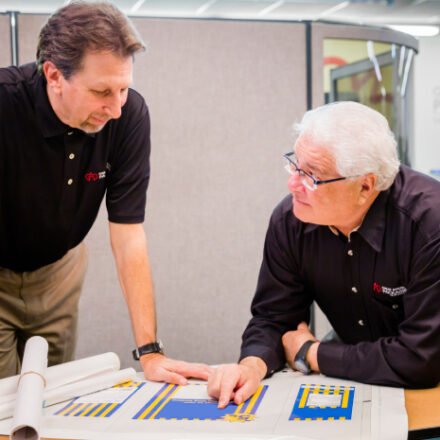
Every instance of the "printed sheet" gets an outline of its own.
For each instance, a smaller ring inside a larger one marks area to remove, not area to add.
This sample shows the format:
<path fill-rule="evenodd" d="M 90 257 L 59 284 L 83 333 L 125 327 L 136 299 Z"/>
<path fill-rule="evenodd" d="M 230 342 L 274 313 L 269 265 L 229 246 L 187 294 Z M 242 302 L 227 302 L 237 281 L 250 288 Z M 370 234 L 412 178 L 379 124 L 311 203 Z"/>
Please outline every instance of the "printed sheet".
<path fill-rule="evenodd" d="M 407 438 L 407 420 L 404 405 L 403 390 L 377 387 L 317 375 L 305 376 L 287 369 L 264 381 L 252 397 L 239 406 L 231 403 L 224 409 L 217 409 L 217 403 L 208 396 L 205 381 L 190 381 L 187 387 L 141 381 L 130 382 L 96 393 L 76 398 L 70 401 L 44 408 L 40 435 L 47 437 L 77 439 L 81 438 L 118 440 L 155 439 L 161 440 L 194 439 L 218 440 L 226 437 L 230 440 L 247 439 L 326 440 L 330 438 L 372 440 L 398 440 Z M 0 422 L 0 433 L 7 433 L 10 426 L 10 419 Z M 393 419 L 393 429 L 383 429 L 381 423 L 388 419 Z"/>

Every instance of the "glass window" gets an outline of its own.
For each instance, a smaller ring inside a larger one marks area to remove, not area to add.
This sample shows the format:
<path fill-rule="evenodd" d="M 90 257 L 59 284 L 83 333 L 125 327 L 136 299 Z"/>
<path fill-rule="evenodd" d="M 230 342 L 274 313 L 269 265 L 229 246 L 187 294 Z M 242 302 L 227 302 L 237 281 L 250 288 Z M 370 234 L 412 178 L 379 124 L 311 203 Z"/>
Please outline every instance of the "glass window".
<path fill-rule="evenodd" d="M 415 50 L 395 44 L 361 40 L 333 39 L 324 39 L 324 84 L 325 102 L 344 101 L 349 100 L 359 102 L 380 112 L 386 117 L 398 143 L 399 157 L 402 162 L 409 164 L 408 139 L 408 117 L 407 92 L 411 65 Z"/>

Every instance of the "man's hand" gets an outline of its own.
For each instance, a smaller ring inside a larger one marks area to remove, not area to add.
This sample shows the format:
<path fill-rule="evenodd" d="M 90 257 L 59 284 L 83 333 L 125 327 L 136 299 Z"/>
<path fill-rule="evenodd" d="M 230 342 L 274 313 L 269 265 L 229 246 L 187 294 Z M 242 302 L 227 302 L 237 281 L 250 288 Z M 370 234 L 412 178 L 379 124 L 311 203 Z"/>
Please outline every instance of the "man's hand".
<path fill-rule="evenodd" d="M 187 378 L 193 377 L 199 379 L 208 380 L 208 378 L 214 369 L 208 366 L 209 365 L 192 363 L 170 359 L 159 353 L 152 353 L 141 356 L 140 360 L 144 373 L 146 379 L 152 381 L 166 382 L 181 385 L 187 385 Z"/>
<path fill-rule="evenodd" d="M 243 359 L 239 364 L 228 364 L 222 365 L 215 369 L 209 378 L 207 391 L 210 396 L 219 400 L 218 407 L 219 409 L 226 407 L 232 398 L 235 404 L 239 405 L 256 392 L 261 381 L 265 376 L 267 371 L 267 367 L 264 361 L 260 358 L 251 356 Z"/>
<path fill-rule="evenodd" d="M 307 354 L 307 360 L 309 363 L 312 370 L 319 371 L 319 367 L 317 359 L 317 352 L 319 343 L 314 336 L 305 322 L 301 322 L 295 331 L 290 331 L 284 334 L 282 338 L 282 341 L 287 361 L 290 366 L 294 369 L 294 360 L 297 353 L 304 343 L 309 340 L 315 340 L 316 342 L 310 348 Z"/>

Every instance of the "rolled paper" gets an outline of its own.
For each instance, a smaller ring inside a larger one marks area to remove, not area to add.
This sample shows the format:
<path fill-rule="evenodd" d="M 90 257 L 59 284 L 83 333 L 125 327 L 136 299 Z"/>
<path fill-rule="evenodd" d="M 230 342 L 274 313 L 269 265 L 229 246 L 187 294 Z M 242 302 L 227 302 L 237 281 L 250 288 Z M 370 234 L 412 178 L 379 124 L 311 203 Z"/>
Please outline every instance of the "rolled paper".
<path fill-rule="evenodd" d="M 81 396 L 103 390 L 130 380 L 136 381 L 137 377 L 135 370 L 132 368 L 128 368 L 120 371 L 110 371 L 97 376 L 58 387 L 51 390 L 46 390 L 43 394 L 43 405 L 46 407 L 69 400 L 76 397 Z M 11 417 L 13 415 L 15 403 L 15 399 L 11 400 L 11 401 L 0 404 L 0 419 Z"/>
<path fill-rule="evenodd" d="M 98 376 L 62 386 L 46 392 L 44 396 L 45 403 L 44 404 L 45 407 L 69 400 L 76 397 L 85 395 L 100 391 L 122 383 L 131 380 L 135 381 L 137 376 L 136 371 L 132 368 L 128 368 L 123 370 L 109 372 Z"/>
<path fill-rule="evenodd" d="M 17 396 L 15 404 L 14 415 L 11 432 L 11 440 L 39 440 L 39 428 L 42 411 L 43 395 L 44 387 L 46 383 L 45 375 L 47 366 L 48 344 L 44 338 L 37 336 L 33 336 L 26 343 L 23 358 L 21 373 L 18 382 Z"/>
<path fill-rule="evenodd" d="M 46 391 L 63 385 L 95 376 L 106 372 L 117 371 L 120 367 L 120 362 L 118 356 L 111 351 L 106 353 L 97 355 L 53 366 L 47 368 L 46 373 Z M 0 409 L 2 404 L 16 399 L 16 395 L 20 374 L 2 379 L 0 379 Z"/>

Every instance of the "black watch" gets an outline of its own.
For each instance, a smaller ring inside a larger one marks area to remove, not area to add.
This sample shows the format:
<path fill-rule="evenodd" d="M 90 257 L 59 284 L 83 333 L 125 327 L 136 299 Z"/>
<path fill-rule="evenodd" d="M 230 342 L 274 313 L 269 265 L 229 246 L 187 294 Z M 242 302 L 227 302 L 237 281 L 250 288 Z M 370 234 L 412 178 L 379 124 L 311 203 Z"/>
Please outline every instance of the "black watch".
<path fill-rule="evenodd" d="M 162 341 L 158 340 L 155 342 L 151 343 L 138 347 L 134 350 L 132 351 L 133 357 L 135 360 L 139 360 L 142 355 L 144 355 L 152 353 L 159 353 L 163 354 L 163 346 Z"/>
<path fill-rule="evenodd" d="M 310 346 L 316 342 L 318 342 L 314 340 L 307 340 L 301 347 L 297 353 L 294 360 L 294 368 L 304 374 L 309 374 L 311 371 L 310 365 L 306 358 Z"/>

